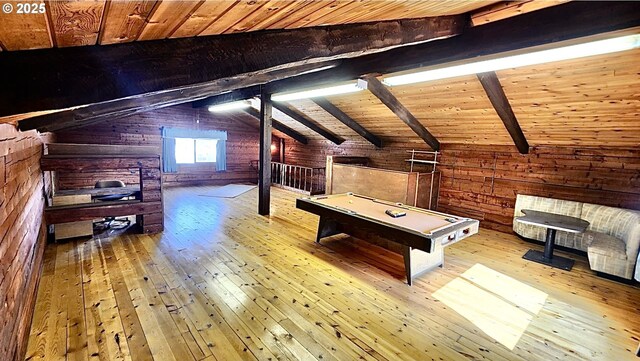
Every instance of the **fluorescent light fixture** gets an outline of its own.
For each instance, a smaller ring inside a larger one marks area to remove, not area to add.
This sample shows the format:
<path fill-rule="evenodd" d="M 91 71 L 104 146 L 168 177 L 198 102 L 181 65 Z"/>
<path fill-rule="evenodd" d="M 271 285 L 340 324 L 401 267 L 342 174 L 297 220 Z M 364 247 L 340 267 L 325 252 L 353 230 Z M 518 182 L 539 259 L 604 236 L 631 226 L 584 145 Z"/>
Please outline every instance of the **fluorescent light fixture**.
<path fill-rule="evenodd" d="M 623 51 L 640 47 L 640 34 L 626 36 L 574 45 L 517 55 L 453 66 L 385 78 L 383 81 L 386 85 L 393 86 L 423 82 L 479 73 L 520 67 L 579 58 Z"/>
<path fill-rule="evenodd" d="M 287 101 L 334 95 L 352 93 L 366 89 L 365 85 L 363 89 L 363 86 L 360 81 L 353 83 L 321 88 L 313 89 L 290 93 L 275 94 L 271 97 L 273 101 Z"/>
<path fill-rule="evenodd" d="M 250 103 L 245 100 L 241 100 L 243 101 L 238 101 L 226 103 L 215 105 L 208 107 L 209 112 L 222 112 L 242 109 L 250 107 Z"/>

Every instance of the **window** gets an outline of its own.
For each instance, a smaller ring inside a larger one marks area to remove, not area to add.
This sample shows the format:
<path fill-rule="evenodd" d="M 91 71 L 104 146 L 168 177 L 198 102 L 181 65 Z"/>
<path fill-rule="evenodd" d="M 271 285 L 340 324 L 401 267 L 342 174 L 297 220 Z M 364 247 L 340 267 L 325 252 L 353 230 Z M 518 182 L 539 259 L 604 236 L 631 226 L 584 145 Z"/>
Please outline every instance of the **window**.
<path fill-rule="evenodd" d="M 181 164 L 206 163 L 211 163 L 216 162 L 216 151 L 217 139 L 203 139 L 181 138 L 175 138 L 176 146 L 175 151 L 176 163 Z"/>
<path fill-rule="evenodd" d="M 216 148 L 217 140 L 213 139 L 195 139 L 195 152 L 196 162 L 216 162 Z"/>

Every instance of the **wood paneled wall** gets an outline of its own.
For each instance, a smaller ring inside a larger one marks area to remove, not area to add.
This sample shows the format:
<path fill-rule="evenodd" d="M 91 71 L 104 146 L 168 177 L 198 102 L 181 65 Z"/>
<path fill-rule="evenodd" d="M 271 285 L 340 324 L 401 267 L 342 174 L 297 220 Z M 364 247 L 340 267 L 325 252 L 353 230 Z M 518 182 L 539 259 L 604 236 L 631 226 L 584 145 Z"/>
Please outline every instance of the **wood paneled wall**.
<path fill-rule="evenodd" d="M 209 112 L 205 108 L 195 109 L 188 105 L 182 105 L 144 113 L 121 119 L 101 123 L 94 125 L 57 132 L 56 141 L 70 143 L 136 145 L 145 145 L 156 146 L 161 153 L 161 127 L 165 126 L 192 129 L 212 130 L 224 130 L 228 132 L 227 151 L 227 172 L 216 172 L 213 164 L 179 165 L 177 173 L 163 173 L 164 186 L 204 184 L 225 184 L 235 182 L 257 182 L 257 170 L 251 167 L 251 160 L 258 160 L 259 142 L 259 134 L 257 129 L 252 127 L 237 119 L 238 115 L 215 115 Z M 62 175 L 58 178 L 59 189 L 93 187 L 96 181 L 102 179 L 120 179 L 126 182 L 137 183 L 137 174 L 109 173 Z M 278 138 L 274 137 L 274 143 L 278 144 Z"/>
<path fill-rule="evenodd" d="M 45 202 L 43 187 L 50 187 L 50 183 L 46 182 L 40 167 L 43 139 L 39 134 L 34 131 L 19 133 L 12 125 L 0 124 L 0 306 L 0 360 L 22 359 L 25 351 L 42 264 L 43 253 L 46 234 L 42 219 Z"/>
<path fill-rule="evenodd" d="M 640 148 L 585 148 L 541 146 L 532 148 L 529 154 L 521 155 L 513 146 L 477 146 L 444 144 L 438 165 L 441 175 L 438 209 L 444 212 L 480 219 L 483 227 L 511 233 L 516 194 L 527 194 L 599 204 L 640 210 Z M 345 142 L 340 147 L 326 141 L 313 141 L 308 146 L 286 145 L 286 155 L 288 163 L 310 166 L 320 166 L 327 155 L 339 155 L 366 156 L 371 159 L 371 166 L 399 170 L 408 170 L 410 165 L 404 160 L 411 156 L 405 151 L 415 148 L 425 150 L 424 145 L 408 143 L 390 144 L 381 149 L 358 142 Z M 421 165 L 414 169 L 421 172 Z"/>

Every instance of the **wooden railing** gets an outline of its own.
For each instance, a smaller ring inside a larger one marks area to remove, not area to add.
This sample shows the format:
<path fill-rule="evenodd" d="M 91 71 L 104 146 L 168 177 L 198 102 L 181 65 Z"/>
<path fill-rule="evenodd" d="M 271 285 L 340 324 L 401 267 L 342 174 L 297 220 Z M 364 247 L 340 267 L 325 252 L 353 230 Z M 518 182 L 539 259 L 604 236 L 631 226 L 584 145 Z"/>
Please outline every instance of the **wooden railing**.
<path fill-rule="evenodd" d="M 321 167 L 314 168 L 287 164 L 276 162 L 271 162 L 271 180 L 273 185 L 285 188 L 302 191 L 311 194 L 321 194 L 325 192 L 325 168 Z"/>

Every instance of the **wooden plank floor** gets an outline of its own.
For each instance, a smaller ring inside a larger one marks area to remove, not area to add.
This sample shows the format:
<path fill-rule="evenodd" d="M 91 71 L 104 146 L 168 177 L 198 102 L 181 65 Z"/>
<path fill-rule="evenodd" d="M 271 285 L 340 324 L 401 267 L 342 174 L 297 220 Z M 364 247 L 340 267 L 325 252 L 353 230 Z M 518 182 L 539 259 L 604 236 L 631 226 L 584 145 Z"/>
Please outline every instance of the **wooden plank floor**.
<path fill-rule="evenodd" d="M 208 187 L 165 189 L 166 232 L 156 235 L 125 235 L 50 245 L 46 248 L 45 261 L 27 353 L 28 360 L 304 360 L 632 360 L 640 335 L 640 288 L 594 277 L 583 257 L 573 256 L 577 261 L 574 271 L 566 272 L 523 260 L 521 256 L 532 245 L 510 235 L 486 230 L 446 249 L 446 266 L 418 278 L 412 288 L 404 283 L 401 257 L 375 247 L 362 245 L 347 236 L 337 236 L 317 246 L 313 241 L 318 217 L 295 209 L 295 194 L 276 188 L 272 189 L 272 217 L 258 217 L 255 190 L 230 200 L 200 196 Z"/>

